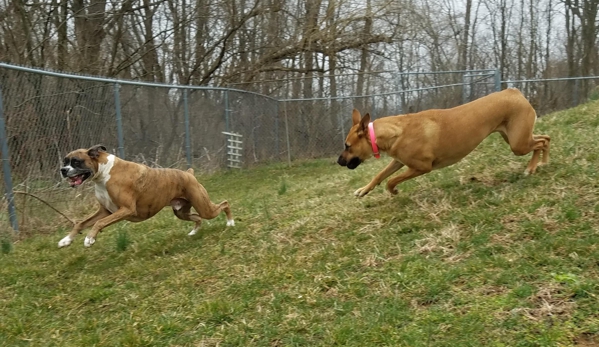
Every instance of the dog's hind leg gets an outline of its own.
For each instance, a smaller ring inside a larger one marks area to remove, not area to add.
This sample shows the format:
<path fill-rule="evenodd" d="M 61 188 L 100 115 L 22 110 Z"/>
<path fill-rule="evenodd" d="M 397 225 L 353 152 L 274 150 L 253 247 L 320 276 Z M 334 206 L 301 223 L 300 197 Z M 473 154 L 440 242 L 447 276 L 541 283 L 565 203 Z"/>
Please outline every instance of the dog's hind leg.
<path fill-rule="evenodd" d="M 549 153 L 550 137 L 545 135 L 533 135 L 533 143 L 532 145 L 533 155 L 525 171 L 525 175 L 534 174 L 538 165 L 547 164 L 549 159 Z M 542 159 L 540 164 L 539 159 L 542 153 Z"/>
<path fill-rule="evenodd" d="M 550 139 L 550 137 L 546 135 L 533 135 L 534 140 L 538 140 L 540 139 L 546 141 L 546 145 L 542 150 L 542 159 L 540 164 L 539 162 L 539 165 L 543 165 L 548 164 L 549 160 Z"/>
<path fill-rule="evenodd" d="M 546 135 L 529 135 L 524 139 L 521 138 L 519 141 L 512 140 L 514 136 L 504 135 L 502 132 L 502 135 L 506 141 L 510 146 L 513 153 L 518 156 L 526 155 L 532 151 L 533 153 L 532 157 L 527 166 L 524 172 L 525 175 L 534 174 L 539 163 L 539 160 L 542 154 L 541 164 L 547 164 L 549 159 L 549 153 L 550 137 Z"/>
<path fill-rule="evenodd" d="M 544 155 L 540 164 L 548 164 L 549 156 L 549 149 L 550 137 L 546 135 L 535 135 L 532 133 L 536 117 L 536 113 L 531 108 L 529 116 L 511 119 L 511 122 L 506 125 L 505 130 L 500 132 L 503 137 L 510 146 L 513 153 L 518 156 L 526 155 L 532 151 L 533 155 L 524 172 L 525 175 L 532 174 L 536 171 L 541 154 Z"/>
<path fill-rule="evenodd" d="M 198 214 L 191 212 L 192 205 L 188 200 L 180 198 L 176 198 L 171 201 L 171 205 L 174 213 L 176 217 L 182 220 L 191 221 L 195 222 L 195 227 L 187 234 L 190 236 L 195 235 L 199 229 L 201 225 L 202 219 Z"/>
<path fill-rule="evenodd" d="M 210 219 L 214 218 L 224 211 L 226 215 L 227 221 L 226 226 L 235 226 L 229 203 L 225 200 L 218 204 L 215 204 L 210 201 L 208 193 L 201 184 L 198 183 L 192 187 L 188 187 L 185 198 L 190 202 L 201 218 Z"/>
<path fill-rule="evenodd" d="M 387 183 L 387 190 L 393 195 L 397 194 L 397 190 L 395 189 L 396 185 L 403 182 L 407 180 L 428 173 L 433 169 L 419 170 L 414 168 L 408 167 L 408 169 L 397 176 L 390 179 Z"/>

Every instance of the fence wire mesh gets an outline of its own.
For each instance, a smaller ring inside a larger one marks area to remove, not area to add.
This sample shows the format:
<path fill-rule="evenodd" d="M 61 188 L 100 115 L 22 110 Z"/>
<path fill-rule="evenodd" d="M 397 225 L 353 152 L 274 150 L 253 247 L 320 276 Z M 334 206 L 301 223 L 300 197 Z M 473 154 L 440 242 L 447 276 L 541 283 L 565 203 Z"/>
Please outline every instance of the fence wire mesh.
<path fill-rule="evenodd" d="M 416 112 L 427 109 L 453 107 L 486 95 L 501 87 L 517 87 L 527 96 L 539 115 L 573 106 L 588 99 L 597 99 L 596 78 L 500 81 L 495 70 L 459 71 L 427 73 L 400 73 L 394 72 L 372 73 L 366 78 L 354 75 L 288 80 L 275 80 L 234 86 L 246 89 L 209 88 L 139 83 L 61 74 L 0 64 L 0 96 L 3 100 L 2 117 L 6 126 L 6 140 L 20 230 L 50 231 L 69 226 L 68 219 L 77 219 L 93 210 L 95 205 L 91 185 L 83 189 L 68 189 L 59 174 L 62 158 L 72 150 L 103 143 L 111 153 L 151 167 L 193 168 L 198 172 L 213 172 L 227 168 L 227 132 L 242 135 L 242 167 L 247 168 L 262 163 L 308 158 L 335 157 L 343 148 L 343 142 L 351 124 L 352 109 L 357 108 L 374 119 L 390 115 Z M 0 215 L 0 228 L 7 231 L 10 227 L 5 194 Z M 360 96 L 354 96 L 358 84 L 362 84 Z M 7 184 L 4 179 L 0 184 L 4 192 Z"/>
<path fill-rule="evenodd" d="M 272 98 L 243 91 L 165 86 L 154 86 L 38 72 L 29 70 L 0 68 L 0 84 L 11 172 L 19 225 L 22 230 L 55 229 L 69 224 L 66 217 L 58 217 L 53 208 L 77 219 L 94 208 L 92 186 L 88 184 L 84 191 L 68 189 L 59 174 L 62 158 L 72 150 L 103 143 L 111 153 L 153 167 L 185 168 L 190 166 L 201 172 L 212 172 L 226 167 L 226 137 L 222 132 L 233 131 L 243 135 L 243 167 L 250 167 L 258 163 L 282 160 L 287 147 L 281 145 L 285 140 L 278 117 L 278 102 Z M 0 212 L 2 228 L 10 228 L 5 208 Z M 82 204 L 80 199 L 90 199 L 90 204 Z"/>
<path fill-rule="evenodd" d="M 116 144 L 115 128 L 113 88 L 110 84 L 63 78 L 53 78 L 36 73 L 2 70 L 0 78 L 4 108 L 3 113 L 6 129 L 10 164 L 15 194 L 14 200 L 21 229 L 44 229 L 57 218 L 43 201 L 49 202 L 55 209 L 68 211 L 78 204 L 76 196 L 76 192 L 65 190 L 58 171 L 63 156 L 72 149 L 85 147 L 92 143 Z M 63 224 L 66 219 L 59 217 L 58 223 Z"/>

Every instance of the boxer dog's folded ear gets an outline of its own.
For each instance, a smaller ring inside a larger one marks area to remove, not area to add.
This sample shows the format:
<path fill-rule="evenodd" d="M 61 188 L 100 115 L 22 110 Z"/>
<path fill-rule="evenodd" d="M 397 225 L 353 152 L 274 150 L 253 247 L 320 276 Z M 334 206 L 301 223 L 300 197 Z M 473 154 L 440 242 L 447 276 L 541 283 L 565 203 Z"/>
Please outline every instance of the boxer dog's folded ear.
<path fill-rule="evenodd" d="M 90 158 L 97 159 L 99 156 L 99 152 L 107 152 L 107 150 L 105 146 L 98 144 L 89 148 L 87 153 Z"/>

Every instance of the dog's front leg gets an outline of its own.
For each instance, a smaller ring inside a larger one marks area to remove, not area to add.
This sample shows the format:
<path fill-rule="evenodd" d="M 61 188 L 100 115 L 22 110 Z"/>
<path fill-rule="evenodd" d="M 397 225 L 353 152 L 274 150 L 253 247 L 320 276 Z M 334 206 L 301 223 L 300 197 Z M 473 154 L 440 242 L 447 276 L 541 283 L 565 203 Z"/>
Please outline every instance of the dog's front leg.
<path fill-rule="evenodd" d="M 129 208 L 121 207 L 114 213 L 108 216 L 97 221 L 92 228 L 86 237 L 85 236 L 84 245 L 86 247 L 91 247 L 95 243 L 97 234 L 104 228 L 117 222 L 125 219 L 133 215 L 134 215 L 135 208 Z"/>
<path fill-rule="evenodd" d="M 75 237 L 84 229 L 92 225 L 101 219 L 106 217 L 111 213 L 103 207 L 101 205 L 98 210 L 92 214 L 82 221 L 75 224 L 73 228 L 69 234 L 59 241 L 58 246 L 60 248 L 65 247 L 70 245 Z"/>
<path fill-rule="evenodd" d="M 383 169 L 383 170 L 372 179 L 370 183 L 354 192 L 354 196 L 362 197 L 367 194 L 384 180 L 392 174 L 403 167 L 405 165 L 400 162 L 394 159 Z"/>

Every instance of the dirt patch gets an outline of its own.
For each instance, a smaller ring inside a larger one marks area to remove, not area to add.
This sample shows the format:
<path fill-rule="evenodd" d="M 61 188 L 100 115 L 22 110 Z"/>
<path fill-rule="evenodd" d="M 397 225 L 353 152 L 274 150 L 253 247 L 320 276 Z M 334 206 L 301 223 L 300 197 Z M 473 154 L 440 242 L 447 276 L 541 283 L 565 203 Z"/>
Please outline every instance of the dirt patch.
<path fill-rule="evenodd" d="M 599 347 L 599 336 L 594 334 L 583 334 L 573 339 L 575 340 L 574 341 L 575 346 L 588 347 Z"/>

